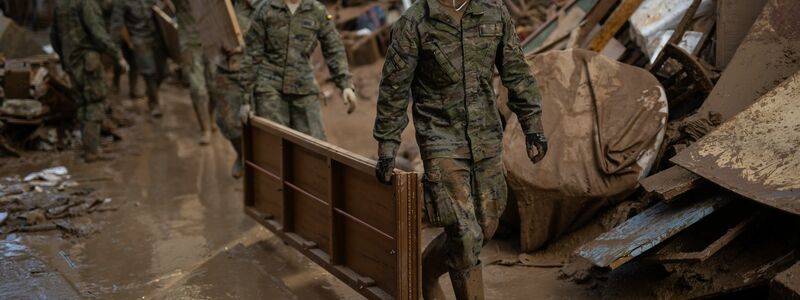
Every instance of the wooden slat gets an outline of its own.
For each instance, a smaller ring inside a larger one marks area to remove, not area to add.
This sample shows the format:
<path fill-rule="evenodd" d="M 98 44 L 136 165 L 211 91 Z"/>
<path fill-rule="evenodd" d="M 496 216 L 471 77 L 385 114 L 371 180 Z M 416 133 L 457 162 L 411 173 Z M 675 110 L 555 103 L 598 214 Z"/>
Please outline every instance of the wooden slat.
<path fill-rule="evenodd" d="M 707 182 L 701 177 L 679 166 L 673 166 L 673 167 L 645 178 L 639 181 L 644 190 L 655 195 L 660 200 L 668 202 L 689 191 L 698 187 L 702 184 Z"/>
<path fill-rule="evenodd" d="M 614 269 L 653 248 L 671 237 L 703 219 L 707 216 L 730 203 L 730 199 L 726 196 L 715 196 L 704 200 L 690 201 L 680 201 L 673 203 L 660 202 L 611 230 L 601 235 L 595 240 L 584 245 L 576 253 L 589 260 L 594 264 L 600 267 L 609 267 Z"/>
<path fill-rule="evenodd" d="M 589 44 L 588 49 L 599 53 L 605 46 L 617 33 L 641 4 L 644 0 L 624 0 L 622 2 L 604 24 L 601 30 L 592 40 Z"/>

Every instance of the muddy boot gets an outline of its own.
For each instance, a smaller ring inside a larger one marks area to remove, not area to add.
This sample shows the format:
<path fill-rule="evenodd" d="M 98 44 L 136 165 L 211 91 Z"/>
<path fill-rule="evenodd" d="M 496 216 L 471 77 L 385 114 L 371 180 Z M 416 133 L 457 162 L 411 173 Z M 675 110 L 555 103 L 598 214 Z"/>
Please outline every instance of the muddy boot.
<path fill-rule="evenodd" d="M 158 86 L 156 82 L 151 79 L 146 79 L 146 91 L 148 99 L 148 105 L 150 109 L 150 113 L 152 117 L 157 118 L 161 118 L 163 115 L 160 109 L 159 97 L 158 92 Z"/>
<path fill-rule="evenodd" d="M 482 273 L 482 266 L 480 262 L 475 266 L 466 270 L 450 270 L 450 275 L 456 299 L 461 300 L 484 300 L 484 295 Z"/>
<path fill-rule="evenodd" d="M 211 117 L 208 104 L 209 100 L 208 96 L 194 96 L 192 101 L 201 130 L 201 134 L 198 143 L 205 146 L 209 144 L 211 139 L 211 128 L 212 124 Z"/>
<path fill-rule="evenodd" d="M 101 142 L 100 130 L 101 126 L 99 122 L 88 122 L 84 124 L 82 133 L 83 147 L 84 151 L 83 156 L 85 162 L 89 163 L 106 160 L 111 160 L 112 157 L 102 153 L 100 146 Z"/>
<path fill-rule="evenodd" d="M 443 291 L 439 283 L 439 279 L 443 274 L 447 272 L 446 259 L 447 259 L 445 246 L 446 236 L 444 233 L 440 233 L 426 248 L 423 252 L 422 257 L 422 295 L 424 300 L 442 300 L 446 299 Z"/>
<path fill-rule="evenodd" d="M 242 142 L 241 138 L 237 138 L 232 140 L 230 140 L 237 154 L 234 162 L 231 169 L 231 176 L 236 179 L 242 178 L 243 173 L 243 169 L 242 146 Z"/>

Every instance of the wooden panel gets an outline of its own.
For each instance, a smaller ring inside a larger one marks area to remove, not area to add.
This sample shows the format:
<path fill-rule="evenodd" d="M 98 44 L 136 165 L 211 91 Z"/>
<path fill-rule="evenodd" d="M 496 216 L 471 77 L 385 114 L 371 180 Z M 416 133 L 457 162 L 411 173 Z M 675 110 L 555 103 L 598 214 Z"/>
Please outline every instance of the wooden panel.
<path fill-rule="evenodd" d="M 198 31 L 200 35 L 201 41 L 207 53 L 212 57 L 222 51 L 233 52 L 244 47 L 244 39 L 237 20 L 235 12 L 230 0 L 190 0 L 193 15 L 196 21 Z"/>
<path fill-rule="evenodd" d="M 280 165 L 281 167 L 281 140 L 273 135 L 269 135 L 261 131 L 254 131 L 253 134 L 252 152 L 251 161 L 263 169 L 276 175 L 280 176 L 281 172 Z"/>
<path fill-rule="evenodd" d="M 307 240 L 314 242 L 318 248 L 327 250 L 329 246 L 329 236 L 330 220 L 328 208 L 324 205 L 300 192 L 293 192 L 293 210 L 294 232 Z"/>
<path fill-rule="evenodd" d="M 369 299 L 419 299 L 419 226 L 420 222 L 418 174 L 395 171 L 393 185 L 380 184 L 374 177 L 375 162 L 261 118 L 253 118 L 244 128 L 245 184 L 245 212 L 292 246 Z"/>
<path fill-rule="evenodd" d="M 308 151 L 301 147 L 292 147 L 292 161 L 290 165 L 292 169 L 292 178 L 288 181 L 292 184 L 320 199 L 326 202 L 329 197 L 327 183 L 329 180 L 329 174 L 327 158 L 321 155 Z"/>
<path fill-rule="evenodd" d="M 277 221 L 281 220 L 282 215 L 281 210 L 281 205 L 280 201 L 282 194 L 281 182 L 261 172 L 256 171 L 253 175 L 253 186 L 255 198 L 256 201 L 253 203 L 253 207 L 266 216 L 273 216 Z"/>
<path fill-rule="evenodd" d="M 388 186 L 369 185 L 368 183 L 374 180 L 373 175 L 361 173 L 351 168 L 344 168 L 341 174 L 341 184 L 343 187 L 341 205 L 337 206 L 347 213 L 361 220 L 385 233 L 390 234 L 395 230 L 394 217 L 396 213 L 392 197 L 394 191 Z M 360 205 L 363 199 L 374 199 L 375 201 L 372 206 L 368 206 Z"/>
<path fill-rule="evenodd" d="M 167 14 L 164 10 L 157 6 L 153 6 L 152 9 L 157 20 L 158 24 L 169 58 L 176 62 L 181 63 L 181 50 L 178 31 L 178 25 L 169 14 Z"/>
<path fill-rule="evenodd" d="M 386 271 L 388 270 L 397 270 L 397 262 L 395 258 L 396 251 L 393 240 L 390 240 L 358 223 L 345 218 L 344 223 L 345 264 L 363 277 L 367 277 L 374 281 L 376 286 L 384 290 L 389 294 L 395 294 L 396 290 L 396 273 Z"/>

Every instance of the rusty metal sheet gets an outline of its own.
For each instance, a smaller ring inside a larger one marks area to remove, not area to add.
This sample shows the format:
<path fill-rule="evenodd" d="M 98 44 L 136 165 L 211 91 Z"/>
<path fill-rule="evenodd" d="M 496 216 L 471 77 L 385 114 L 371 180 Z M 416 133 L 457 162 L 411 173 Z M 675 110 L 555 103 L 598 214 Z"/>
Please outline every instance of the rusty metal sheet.
<path fill-rule="evenodd" d="M 762 95 L 775 87 L 800 69 L 800 16 L 800 1 L 794 0 L 769 0 L 759 17 L 725 69 L 713 90 L 702 106 L 700 115 L 706 116 L 709 111 L 719 112 L 726 121 L 752 104 Z"/>
<path fill-rule="evenodd" d="M 245 212 L 272 232 L 335 276 L 369 299 L 418 299 L 419 295 L 420 241 L 419 187 L 418 174 L 395 171 L 393 186 L 380 184 L 374 176 L 374 162 L 345 150 L 255 116 L 244 129 L 245 184 Z"/>
<path fill-rule="evenodd" d="M 578 255 L 587 259 L 597 266 L 616 268 L 656 246 L 730 203 L 730 199 L 724 196 L 716 196 L 705 200 L 693 201 L 681 201 L 670 203 L 660 202 L 652 207 L 637 215 L 608 232 L 601 235 L 593 241 L 584 245 L 577 251 Z"/>
<path fill-rule="evenodd" d="M 748 198 L 800 216 L 800 145 L 800 71 L 759 99 L 756 103 L 707 135 L 702 139 L 674 157 L 673 162 L 719 185 Z"/>

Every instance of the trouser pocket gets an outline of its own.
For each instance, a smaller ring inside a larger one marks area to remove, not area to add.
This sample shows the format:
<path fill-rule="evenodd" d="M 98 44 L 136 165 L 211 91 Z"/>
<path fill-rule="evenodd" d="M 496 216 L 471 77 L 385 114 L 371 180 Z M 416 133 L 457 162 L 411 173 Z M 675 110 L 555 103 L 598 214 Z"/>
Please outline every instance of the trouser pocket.
<path fill-rule="evenodd" d="M 451 183 L 445 182 L 441 177 L 441 173 L 437 170 L 426 172 L 423 179 L 424 189 L 424 203 L 428 220 L 431 225 L 437 227 L 446 227 L 457 223 L 457 217 L 455 207 L 457 199 L 455 194 L 450 190 L 453 188 Z"/>

